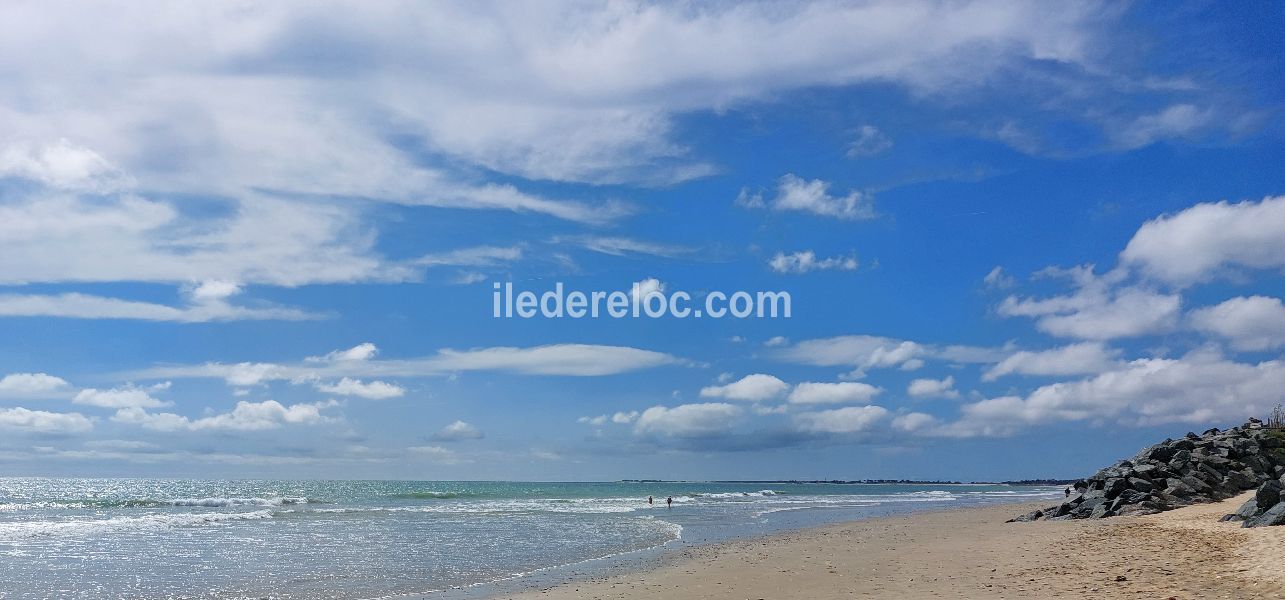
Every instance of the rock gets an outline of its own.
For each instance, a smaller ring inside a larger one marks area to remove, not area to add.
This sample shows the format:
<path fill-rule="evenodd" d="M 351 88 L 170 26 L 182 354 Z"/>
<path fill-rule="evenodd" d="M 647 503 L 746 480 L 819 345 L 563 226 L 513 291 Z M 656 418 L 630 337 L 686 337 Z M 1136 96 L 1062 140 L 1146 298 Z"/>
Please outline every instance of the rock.
<path fill-rule="evenodd" d="M 1038 520 L 1045 515 L 1044 509 L 1037 509 L 1009 520 L 1007 522 L 1011 523 L 1014 522 L 1029 522 Z"/>
<path fill-rule="evenodd" d="M 1245 521 L 1243 527 L 1256 527 L 1285 525 L 1285 502 L 1277 504 L 1256 517 Z"/>
<path fill-rule="evenodd" d="M 1127 480 L 1123 478 L 1114 478 L 1106 480 L 1103 491 L 1105 499 L 1113 499 L 1120 495 L 1125 490 L 1129 488 Z"/>
<path fill-rule="evenodd" d="M 1276 480 L 1270 480 L 1259 487 L 1254 498 L 1258 507 L 1263 508 L 1271 507 L 1281 502 L 1281 495 L 1283 487 L 1280 481 Z"/>
<path fill-rule="evenodd" d="M 1073 492 L 1061 504 L 1016 517 L 1012 521 L 1059 520 L 1149 514 L 1183 506 L 1220 500 L 1257 488 L 1256 499 L 1225 519 L 1248 522 L 1273 522 L 1274 516 L 1267 515 L 1285 500 L 1285 438 L 1276 432 L 1246 425 L 1225 430 L 1211 428 L 1198 435 L 1191 431 L 1179 439 L 1169 439 L 1142 449 L 1132 459 L 1119 461 L 1072 485 Z"/>

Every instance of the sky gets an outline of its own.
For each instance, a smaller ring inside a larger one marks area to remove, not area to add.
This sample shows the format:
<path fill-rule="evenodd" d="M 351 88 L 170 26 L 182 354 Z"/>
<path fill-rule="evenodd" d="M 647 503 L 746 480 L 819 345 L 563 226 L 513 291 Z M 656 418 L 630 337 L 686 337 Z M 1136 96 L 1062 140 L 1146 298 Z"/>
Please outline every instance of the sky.
<path fill-rule="evenodd" d="M 1285 395 L 1285 132 L 1279 122 L 1285 96 L 1281 3 L 1147 3 L 875 2 L 732 3 L 103 2 L 13 1 L 0 6 L 0 475 L 570 480 L 895 478 L 981 480 L 1081 476 L 1158 440 L 1267 414 Z M 683 290 L 701 303 L 713 292 L 788 292 L 790 318 L 495 318 L 492 293 L 496 283 L 540 294 L 560 283 L 571 291 Z"/>

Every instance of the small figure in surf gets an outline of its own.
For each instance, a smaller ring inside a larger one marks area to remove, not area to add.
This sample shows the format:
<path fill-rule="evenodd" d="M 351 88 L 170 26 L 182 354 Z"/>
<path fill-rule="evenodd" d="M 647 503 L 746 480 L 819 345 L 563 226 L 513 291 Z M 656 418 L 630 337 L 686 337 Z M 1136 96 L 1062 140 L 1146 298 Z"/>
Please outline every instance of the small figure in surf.
<path fill-rule="evenodd" d="M 672 510 L 673 498 L 671 497 L 667 497 L 667 508 L 671 508 Z"/>
<path fill-rule="evenodd" d="M 647 501 L 649 505 L 650 506 L 654 504 L 652 496 L 648 496 Z"/>

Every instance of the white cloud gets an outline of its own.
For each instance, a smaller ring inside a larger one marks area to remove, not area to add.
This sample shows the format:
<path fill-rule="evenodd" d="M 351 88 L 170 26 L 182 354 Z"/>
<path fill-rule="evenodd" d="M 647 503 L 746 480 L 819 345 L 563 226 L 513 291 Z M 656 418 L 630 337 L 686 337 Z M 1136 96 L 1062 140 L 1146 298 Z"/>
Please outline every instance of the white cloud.
<path fill-rule="evenodd" d="M 75 144 L 66 139 L 60 139 L 49 144 L 36 144 L 29 141 L 18 141 L 0 149 L 0 179 L 11 177 L 39 182 L 53 189 L 94 193 L 107 193 L 132 185 L 127 177 L 100 155 L 92 150 Z"/>
<path fill-rule="evenodd" d="M 846 366 L 856 368 L 848 377 L 859 380 L 867 369 L 896 367 L 909 372 L 922 367 L 927 359 L 966 364 L 999 362 L 1011 350 L 1007 348 L 989 348 L 972 346 L 923 344 L 907 340 L 867 335 L 846 335 L 801 341 L 777 352 L 776 356 L 789 362 L 819 366 Z"/>
<path fill-rule="evenodd" d="M 798 211 L 845 220 L 867 220 L 875 217 L 872 201 L 860 191 L 850 191 L 847 195 L 835 196 L 829 193 L 830 183 L 820 180 L 805 180 L 792 174 L 786 174 L 779 180 L 775 197 L 765 205 L 778 211 Z M 761 197 L 747 195 L 747 191 L 743 191 L 737 200 L 737 204 L 749 208 L 756 208 L 765 204 Z"/>
<path fill-rule="evenodd" d="M 1279 298 L 1256 296 L 1232 298 L 1217 305 L 1194 310 L 1189 314 L 1189 320 L 1195 329 L 1227 339 L 1235 349 L 1250 351 L 1275 349 L 1285 345 L 1285 306 Z"/>
<path fill-rule="evenodd" d="M 378 349 L 375 344 L 368 342 L 364 342 L 351 348 L 340 350 L 334 350 L 322 356 L 305 357 L 305 362 L 321 363 L 330 362 L 365 361 L 375 357 L 378 353 Z"/>
<path fill-rule="evenodd" d="M 911 397 L 920 398 L 958 398 L 960 394 L 954 387 L 955 381 L 953 376 L 948 376 L 940 380 L 924 378 L 911 381 L 907 388 L 907 392 Z"/>
<path fill-rule="evenodd" d="M 201 303 L 222 300 L 238 294 L 242 291 L 240 286 L 237 282 L 222 280 L 209 280 L 200 283 L 189 291 L 189 296 L 196 302 Z"/>
<path fill-rule="evenodd" d="M 611 418 L 611 422 L 618 424 L 626 424 L 634 422 L 641 414 L 637 411 L 622 412 L 624 411 L 614 413 Z"/>
<path fill-rule="evenodd" d="M 381 381 L 362 382 L 361 380 L 345 377 L 333 384 L 317 383 L 314 388 L 323 393 L 345 396 L 355 396 L 367 399 L 378 400 L 399 397 L 405 395 L 405 389 L 397 385 Z"/>
<path fill-rule="evenodd" d="M 17 198 L 0 206 L 0 253 L 7 257 L 0 267 L 0 283 L 133 281 L 189 285 L 195 281 L 217 281 L 292 286 L 314 283 L 348 283 L 358 281 L 400 281 L 414 276 L 413 269 L 389 264 L 372 252 L 373 240 L 354 209 L 325 201 L 306 202 L 266 196 L 235 202 L 217 213 L 186 214 L 173 204 L 132 195 L 82 198 L 63 194 L 51 194 Z"/>
<path fill-rule="evenodd" d="M 596 416 L 582 416 L 577 419 L 578 423 L 586 424 L 596 426 L 600 426 L 606 424 L 609 419 L 607 415 L 600 415 Z"/>
<path fill-rule="evenodd" d="M 220 299 L 209 300 L 187 306 L 176 306 L 75 293 L 54 295 L 26 294 L 0 294 L 0 317 L 51 317 L 93 319 L 118 319 L 189 323 L 247 320 L 308 320 L 322 318 L 320 315 L 289 307 L 269 307 L 259 308 L 230 305 Z"/>
<path fill-rule="evenodd" d="M 484 433 L 474 426 L 461 420 L 457 420 L 436 432 L 431 437 L 432 441 L 447 442 L 451 442 L 468 440 L 483 439 Z"/>
<path fill-rule="evenodd" d="M 1041 351 L 1018 351 L 1004 359 L 984 373 L 982 381 L 993 381 L 1003 376 L 1011 374 L 1054 376 L 1098 373 L 1107 370 L 1115 365 L 1120 351 L 1108 348 L 1099 342 L 1083 342 Z"/>
<path fill-rule="evenodd" d="M 1181 312 L 1181 299 L 1179 295 L 1161 293 L 1142 287 L 1121 285 L 1126 273 L 1119 269 L 1098 277 L 1093 271 L 1092 264 L 1070 269 L 1049 268 L 1043 271 L 1042 276 L 1068 278 L 1076 289 L 1070 294 L 1041 299 L 1021 298 L 1009 295 L 997 308 L 999 315 L 1008 317 L 1019 316 L 1035 318 L 1037 329 L 1056 336 L 1095 340 L 1105 340 L 1154 334 L 1172 330 L 1177 326 Z"/>
<path fill-rule="evenodd" d="M 44 373 L 12 373 L 0 378 L 0 396 L 38 396 L 67 390 L 71 385 L 64 379 Z"/>
<path fill-rule="evenodd" d="M 1002 266 L 996 266 L 982 279 L 988 288 L 999 289 L 1005 289 L 1011 287 L 1015 284 L 1015 280 L 1003 270 Z"/>
<path fill-rule="evenodd" d="M 665 291 L 665 284 L 656 278 L 646 278 L 646 279 L 633 283 L 630 289 L 630 295 L 632 302 L 636 305 L 642 305 L 646 300 L 654 295 L 663 294 Z"/>
<path fill-rule="evenodd" d="M 842 434 L 857 433 L 867 431 L 887 415 L 888 411 L 880 406 L 873 406 L 850 407 L 814 412 L 800 413 L 795 415 L 794 422 L 795 428 L 801 431 L 811 433 Z"/>
<path fill-rule="evenodd" d="M 184 430 L 195 431 L 214 430 L 237 431 L 259 431 L 276 429 L 288 424 L 313 425 L 333 421 L 320 413 L 323 409 L 337 406 L 337 402 L 302 403 L 286 406 L 274 400 L 268 400 L 261 402 L 239 401 L 230 412 L 194 419 L 172 413 L 150 413 L 143 408 L 135 407 L 119 409 L 111 419 L 115 422 L 136 425 L 158 431 L 175 431 Z"/>
<path fill-rule="evenodd" d="M 93 421 L 78 413 L 60 413 L 26 409 L 22 407 L 0 408 L 0 429 L 24 430 L 39 433 L 68 434 L 90 431 L 93 427 Z"/>
<path fill-rule="evenodd" d="M 797 384 L 788 397 L 788 402 L 795 404 L 818 404 L 867 403 L 880 394 L 883 390 L 870 384 L 855 382 L 826 383 L 820 382 L 805 382 Z"/>
<path fill-rule="evenodd" d="M 707 386 L 700 390 L 700 397 L 722 398 L 733 400 L 759 402 L 774 399 L 785 393 L 789 388 L 788 384 L 776 377 L 765 374 L 751 374 L 737 381 L 723 385 Z"/>
<path fill-rule="evenodd" d="M 146 390 L 130 386 L 103 390 L 88 388 L 80 390 L 73 399 L 73 403 L 104 408 L 157 408 L 171 405 L 172 402 L 157 399 L 148 394 Z"/>
<path fill-rule="evenodd" d="M 645 255 L 667 258 L 677 257 L 691 254 L 694 250 L 685 246 L 614 236 L 587 236 L 572 239 L 574 242 L 591 251 L 614 256 Z M 554 242 L 561 241 L 555 238 Z"/>
<path fill-rule="evenodd" d="M 628 347 L 580 344 L 557 344 L 524 348 L 510 347 L 494 347 L 465 350 L 444 349 L 431 356 L 408 359 L 361 359 L 339 360 L 323 357 L 297 364 L 255 363 L 209 363 L 198 365 L 160 366 L 122 374 L 132 379 L 223 378 L 230 385 L 241 387 L 256 385 L 269 381 L 312 382 L 323 378 L 346 377 L 418 377 L 448 374 L 457 371 L 503 371 L 536 375 L 602 376 L 685 363 L 683 360 L 668 354 Z"/>
<path fill-rule="evenodd" d="M 939 423 L 937 418 L 929 414 L 918 412 L 913 412 L 901 415 L 893 418 L 891 425 L 894 430 L 906 433 L 921 431 L 937 427 Z"/>
<path fill-rule="evenodd" d="M 1209 280 L 1240 268 L 1282 271 L 1285 267 L 1285 212 L 1285 196 L 1267 197 L 1260 202 L 1247 201 L 1234 204 L 1225 202 L 1198 204 L 1172 215 L 1165 215 L 1148 221 L 1139 228 L 1120 256 L 1123 264 L 1139 269 L 1145 276 L 1176 285 L 1187 285 Z"/>
<path fill-rule="evenodd" d="M 799 274 L 821 270 L 835 270 L 850 271 L 858 268 L 858 262 L 856 258 L 851 256 L 845 257 L 833 257 L 818 259 L 814 251 L 809 250 L 787 254 L 778 252 L 768 263 L 772 270 L 778 273 L 794 273 Z"/>
<path fill-rule="evenodd" d="M 1209 109 L 1202 110 L 1191 104 L 1175 104 L 1156 113 L 1139 116 L 1118 131 L 1113 136 L 1117 145 L 1124 149 L 1138 148 L 1165 139 L 1186 137 L 1207 125 L 1214 114 Z"/>
<path fill-rule="evenodd" d="M 646 409 L 638 418 L 635 424 L 635 431 L 640 434 L 653 434 L 677 437 L 700 437 L 728 432 L 743 412 L 739 407 L 725 403 L 700 403 L 680 405 L 673 407 L 656 406 Z"/>
<path fill-rule="evenodd" d="M 577 344 L 558 344 L 525 348 L 499 347 L 477 349 L 465 351 L 441 350 L 437 356 L 424 360 L 424 366 L 439 370 L 500 370 L 528 374 L 586 376 L 609 375 L 680 363 L 679 359 L 667 354 L 627 347 Z M 405 371 L 394 368 L 389 371 Z"/>
<path fill-rule="evenodd" d="M 523 251 L 521 247 L 478 246 L 422 256 L 414 261 L 417 264 L 429 266 L 445 266 L 478 267 L 493 266 L 512 262 L 522 259 Z"/>
<path fill-rule="evenodd" d="M 764 342 L 764 346 L 771 347 L 777 347 L 787 345 L 789 340 L 783 336 L 775 336 Z"/>
<path fill-rule="evenodd" d="M 882 153 L 893 146 L 893 140 L 876 127 L 868 124 L 859 127 L 855 139 L 848 147 L 846 154 L 849 158 L 861 158 L 873 156 Z"/>
<path fill-rule="evenodd" d="M 1198 351 L 1178 359 L 1137 359 L 1090 378 L 1041 386 L 1025 397 L 1009 396 L 989 399 L 963 406 L 959 421 L 944 425 L 931 433 L 950 436 L 1007 435 L 1024 428 L 1059 421 L 1103 420 L 1141 426 L 1169 423 L 1239 423 L 1249 416 L 1266 414 L 1272 406 L 1285 400 L 1285 363 L 1275 360 L 1252 364 L 1230 361 L 1213 352 Z"/>

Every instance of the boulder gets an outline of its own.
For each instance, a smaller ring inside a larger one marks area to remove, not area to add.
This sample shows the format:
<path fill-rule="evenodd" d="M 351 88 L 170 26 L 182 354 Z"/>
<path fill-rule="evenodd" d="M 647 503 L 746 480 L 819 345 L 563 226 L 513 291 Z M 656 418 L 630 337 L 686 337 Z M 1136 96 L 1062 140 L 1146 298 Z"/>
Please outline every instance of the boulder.
<path fill-rule="evenodd" d="M 1256 517 L 1246 520 L 1243 525 L 1245 527 L 1257 527 L 1285 525 L 1285 502 L 1277 504 Z"/>
<path fill-rule="evenodd" d="M 1077 519 L 1149 514 L 1183 506 L 1221 500 L 1258 487 L 1255 500 L 1225 518 L 1251 523 L 1276 521 L 1277 509 L 1285 500 L 1285 435 L 1248 425 L 1223 430 L 1211 428 L 1198 435 L 1193 432 L 1146 447 L 1131 459 L 1119 461 L 1072 485 L 1073 492 L 1061 504 L 1015 517 L 1013 521 Z"/>
<path fill-rule="evenodd" d="M 1281 496 L 1283 487 L 1280 481 L 1276 480 L 1270 480 L 1259 487 L 1255 496 L 1255 500 L 1258 506 L 1262 508 L 1271 507 L 1281 502 Z"/>

